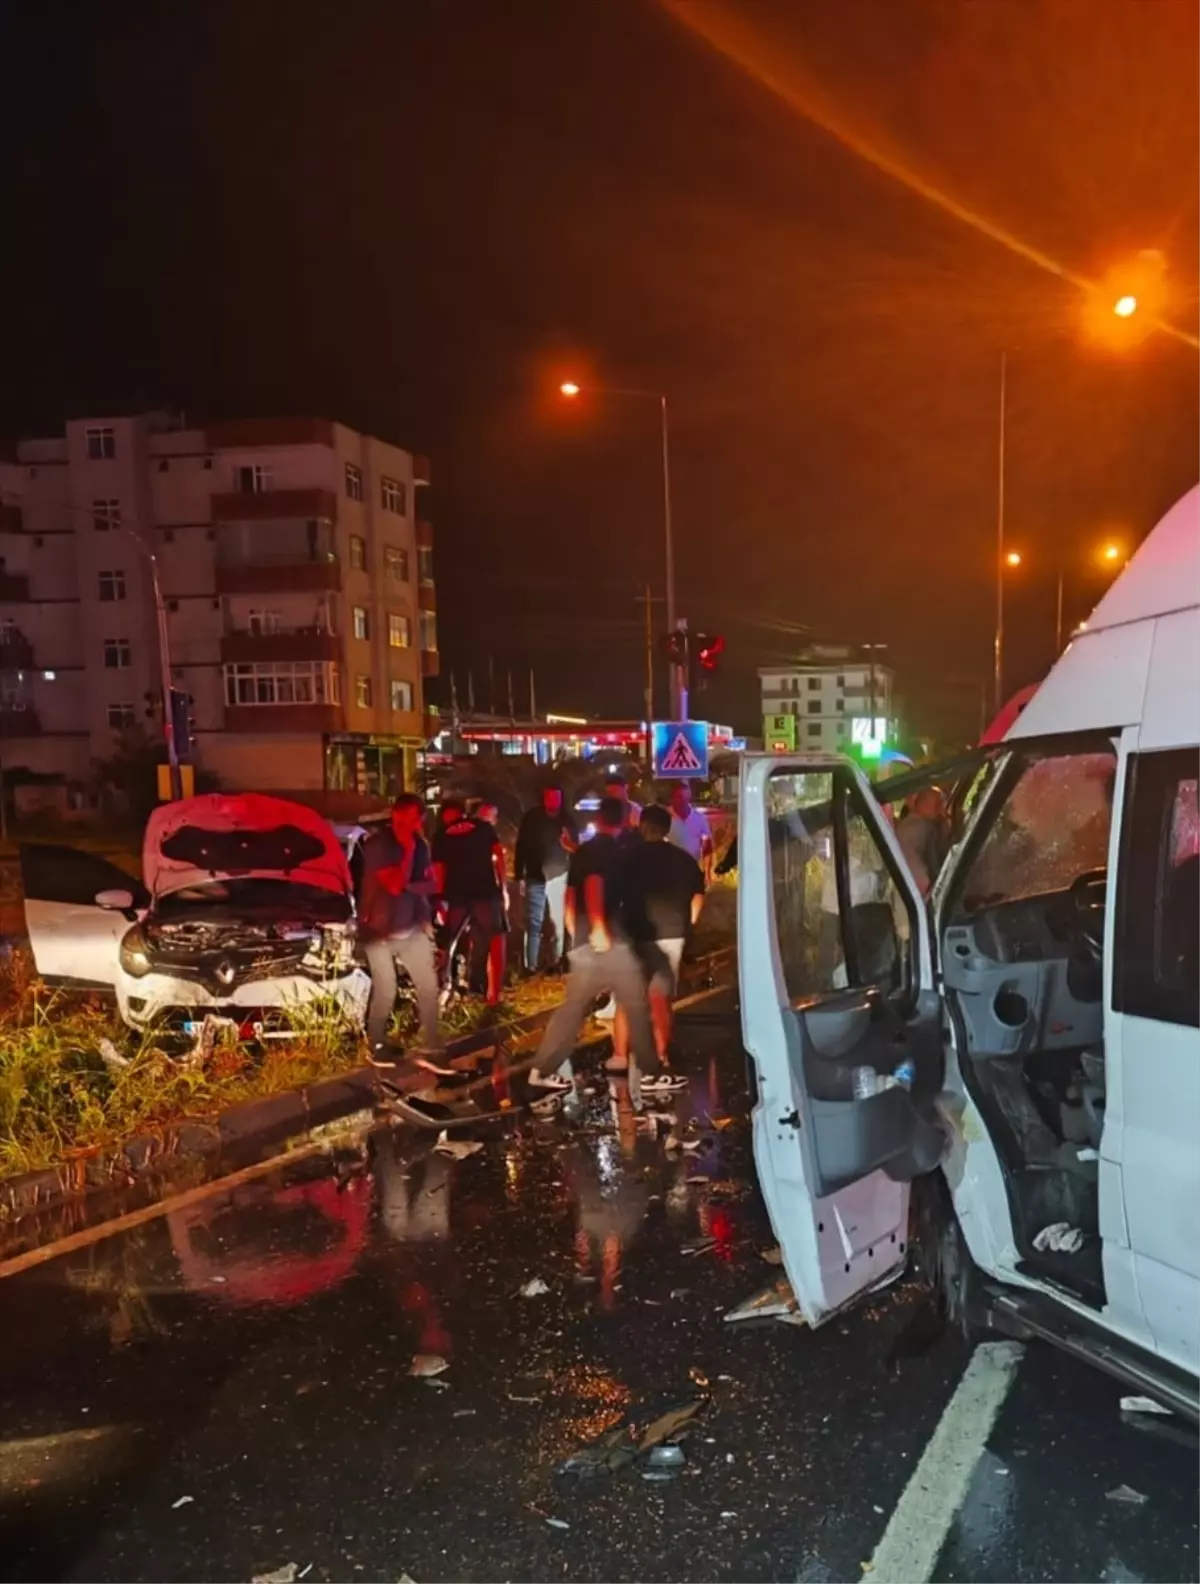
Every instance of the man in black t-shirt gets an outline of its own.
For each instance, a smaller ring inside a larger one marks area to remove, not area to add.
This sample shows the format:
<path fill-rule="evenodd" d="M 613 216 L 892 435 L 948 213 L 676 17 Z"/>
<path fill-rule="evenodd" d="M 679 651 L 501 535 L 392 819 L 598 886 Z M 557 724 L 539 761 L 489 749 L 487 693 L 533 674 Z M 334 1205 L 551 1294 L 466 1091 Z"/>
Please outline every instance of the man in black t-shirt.
<path fill-rule="evenodd" d="M 669 840 L 672 825 L 671 812 L 658 804 L 645 808 L 639 825 L 641 840 L 625 852 L 622 888 L 625 925 L 649 975 L 649 1000 L 657 1054 L 663 1070 L 644 1085 L 649 1089 L 669 1090 L 683 1086 L 683 1082 L 666 1071 L 673 1023 L 672 1000 L 677 988 L 679 968 L 687 939 L 704 904 L 704 876 L 695 858 Z M 628 1055 L 628 1030 L 619 1014 L 614 1030 L 614 1063 L 619 1067 Z"/>
<path fill-rule="evenodd" d="M 504 889 L 505 852 L 493 824 L 467 815 L 460 804 L 448 802 L 443 808 L 431 852 L 438 890 L 446 905 L 445 929 L 451 942 L 468 917 L 471 939 L 471 981 L 475 989 L 485 985 L 488 1004 L 496 1005 L 503 994 L 508 923 Z"/>
<path fill-rule="evenodd" d="M 657 1073 L 658 1064 L 649 1012 L 645 971 L 622 923 L 625 848 L 618 840 L 624 824 L 624 811 L 618 799 L 603 797 L 597 814 L 597 834 L 574 853 L 568 872 L 565 912 L 567 928 L 573 941 L 565 998 L 548 1022 L 529 1081 L 533 1088 L 568 1090 L 572 1083 L 570 1053 L 592 1005 L 600 994 L 611 993 L 628 1020 L 633 1054 L 643 1072 Z"/>
<path fill-rule="evenodd" d="M 578 846 L 578 832 L 574 819 L 565 808 L 561 787 L 551 785 L 543 789 L 540 803 L 524 813 L 518 831 L 515 855 L 515 879 L 523 889 L 525 902 L 525 967 L 530 973 L 537 972 L 544 926 L 549 921 L 552 963 L 558 964 L 565 956 L 566 940 L 563 922 L 568 869 L 571 855 Z"/>

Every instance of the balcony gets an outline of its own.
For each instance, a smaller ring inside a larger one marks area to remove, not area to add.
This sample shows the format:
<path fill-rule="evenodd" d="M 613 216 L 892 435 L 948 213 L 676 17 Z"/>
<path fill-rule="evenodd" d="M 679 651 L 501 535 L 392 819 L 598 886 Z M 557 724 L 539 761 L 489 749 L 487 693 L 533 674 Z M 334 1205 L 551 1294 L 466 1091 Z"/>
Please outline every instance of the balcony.
<path fill-rule="evenodd" d="M 27 575 L 0 572 L 0 603 L 26 603 L 30 600 L 29 579 Z"/>
<path fill-rule="evenodd" d="M 441 732 L 443 725 L 439 711 L 435 708 L 427 708 L 424 712 L 422 720 L 422 735 L 426 741 L 433 739 Z"/>
<path fill-rule="evenodd" d="M 259 594 L 277 591 L 339 591 L 341 587 L 341 567 L 336 560 L 313 561 L 309 560 L 266 560 L 259 562 L 232 562 L 217 565 L 215 569 L 215 589 L 218 594 Z"/>
<path fill-rule="evenodd" d="M 314 703 L 312 704 L 226 705 L 224 715 L 226 731 L 256 735 L 315 735 L 345 731 L 345 711 L 341 705 Z"/>
<path fill-rule="evenodd" d="M 435 586 L 431 583 L 421 582 L 418 587 L 417 594 L 418 608 L 423 611 L 435 612 L 437 607 Z"/>
<path fill-rule="evenodd" d="M 40 736 L 42 728 L 39 716 L 32 706 L 17 706 L 11 703 L 0 702 L 0 741 L 9 741 Z"/>
<path fill-rule="evenodd" d="M 337 519 L 337 497 L 334 492 L 320 488 L 218 493 L 212 496 L 213 522 L 254 522 L 295 519 Z"/>
<path fill-rule="evenodd" d="M 226 632 L 221 639 L 221 662 L 286 661 L 335 661 L 340 658 L 342 640 L 338 635 L 324 628 L 308 627 L 270 632 L 255 632 L 244 630 Z M 0 648 L 0 665 L 4 652 Z"/>
<path fill-rule="evenodd" d="M 34 663 L 32 644 L 21 632 L 11 631 L 0 632 L 0 671 L 20 671 L 33 669 Z"/>
<path fill-rule="evenodd" d="M 421 653 L 421 672 L 424 677 L 437 677 L 440 673 L 440 656 L 437 650 L 423 649 Z"/>
<path fill-rule="evenodd" d="M 434 538 L 432 525 L 426 520 L 418 519 L 415 526 L 415 533 L 417 545 L 422 548 L 433 549 Z"/>

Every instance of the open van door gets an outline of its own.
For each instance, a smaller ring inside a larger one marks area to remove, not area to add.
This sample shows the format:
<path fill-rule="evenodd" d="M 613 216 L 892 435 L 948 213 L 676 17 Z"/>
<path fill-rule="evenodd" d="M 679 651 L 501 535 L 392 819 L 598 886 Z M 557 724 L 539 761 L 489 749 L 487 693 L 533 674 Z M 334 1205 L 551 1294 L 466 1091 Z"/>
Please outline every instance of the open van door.
<path fill-rule="evenodd" d="M 812 1326 L 902 1271 L 907 1257 L 909 1183 L 938 1165 L 944 1141 L 932 1108 L 942 1080 L 942 1047 L 927 912 L 888 823 L 859 770 L 846 759 L 817 756 L 747 756 L 740 780 L 739 969 L 743 1039 L 758 1068 L 759 1096 L 752 1123 L 759 1181 L 801 1313 Z"/>
<path fill-rule="evenodd" d="M 19 849 L 26 924 L 37 971 L 46 983 L 76 989 L 114 989 L 120 973 L 119 948 L 122 938 L 149 905 L 149 895 L 141 881 L 99 855 L 54 844 L 27 844 Z"/>

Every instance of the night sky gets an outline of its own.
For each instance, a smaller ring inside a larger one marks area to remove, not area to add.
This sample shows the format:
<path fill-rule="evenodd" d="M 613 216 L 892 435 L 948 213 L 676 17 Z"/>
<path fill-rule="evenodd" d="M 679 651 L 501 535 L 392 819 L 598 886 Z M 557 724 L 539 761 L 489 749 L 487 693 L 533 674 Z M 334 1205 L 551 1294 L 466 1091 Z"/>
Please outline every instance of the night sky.
<path fill-rule="evenodd" d="M 1086 339 L 1079 287 L 985 232 L 997 228 L 1073 275 L 1091 279 L 1145 247 L 1167 258 L 1167 317 L 1194 335 L 1197 315 L 1197 28 L 1195 0 L 856 0 L 849 6 L 793 0 L 165 0 L 25 0 L 0 6 L 0 113 L 8 176 L 0 433 L 56 432 L 65 416 L 171 404 L 194 418 L 305 413 L 334 417 L 432 455 L 443 654 L 484 703 L 489 654 L 502 700 L 510 667 L 522 705 L 532 663 L 542 707 L 633 715 L 642 705 L 640 587 L 663 588 L 655 409 L 629 402 L 563 404 L 552 392 L 568 376 L 668 392 L 672 408 L 680 606 L 693 625 L 727 634 L 727 665 L 703 712 L 755 729 L 758 665 L 786 657 L 807 626 L 820 638 L 888 643 L 913 724 L 948 741 L 972 734 L 990 665 L 999 357 L 1009 350 L 1008 535 L 1026 556 L 1009 601 L 1011 686 L 1041 675 L 1052 656 L 1055 574 L 1066 557 L 1068 617 L 1079 619 L 1100 591 L 1086 551 L 1102 534 L 1136 539 L 1198 475 L 1196 350 L 1161 332 L 1117 351 Z M 870 154 L 984 220 L 976 227 L 871 162 Z"/>

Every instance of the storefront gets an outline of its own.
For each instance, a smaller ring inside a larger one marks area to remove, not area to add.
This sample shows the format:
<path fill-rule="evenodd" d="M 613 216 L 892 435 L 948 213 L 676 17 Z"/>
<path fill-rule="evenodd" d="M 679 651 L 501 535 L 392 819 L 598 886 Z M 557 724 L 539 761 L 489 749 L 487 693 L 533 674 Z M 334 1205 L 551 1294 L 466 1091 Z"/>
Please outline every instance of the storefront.
<path fill-rule="evenodd" d="M 324 738 L 325 790 L 337 792 L 350 792 L 369 797 L 390 798 L 402 791 L 416 789 L 418 782 L 418 755 L 424 745 L 418 738 L 388 734 L 356 734 L 348 733 Z"/>

